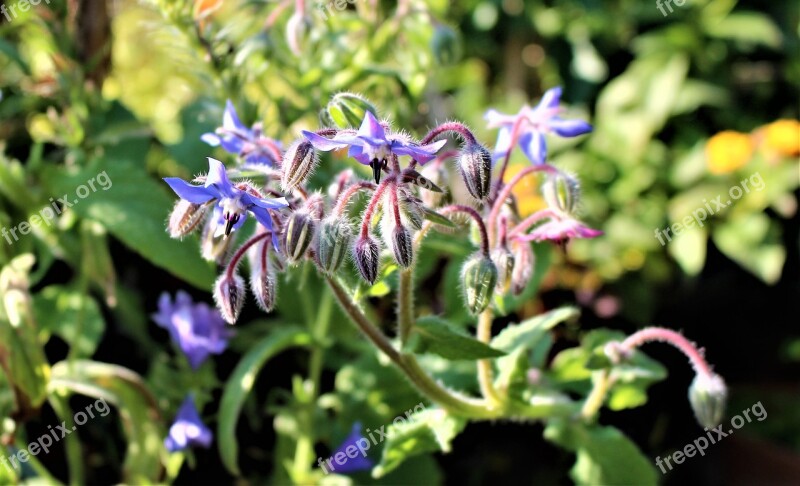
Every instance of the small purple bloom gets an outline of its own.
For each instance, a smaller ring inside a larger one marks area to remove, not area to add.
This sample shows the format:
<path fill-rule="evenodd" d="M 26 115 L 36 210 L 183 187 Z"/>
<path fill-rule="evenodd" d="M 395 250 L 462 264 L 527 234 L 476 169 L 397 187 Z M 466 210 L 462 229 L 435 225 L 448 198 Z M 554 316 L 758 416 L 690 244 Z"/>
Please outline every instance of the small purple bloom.
<path fill-rule="evenodd" d="M 220 354 L 225 350 L 228 340 L 232 335 L 219 312 L 205 303 L 194 303 L 189 295 L 183 291 L 177 291 L 174 303 L 167 292 L 161 293 L 158 304 L 158 312 L 151 316 L 159 326 L 168 330 L 173 341 L 186 356 L 192 368 L 196 370 L 211 354 Z"/>
<path fill-rule="evenodd" d="M 547 152 L 545 133 L 554 133 L 562 137 L 573 137 L 587 133 L 592 130 L 592 126 L 583 120 L 565 120 L 557 115 L 563 110 L 559 106 L 562 91 L 560 87 L 550 89 L 546 92 L 537 106 L 534 108 L 524 105 L 516 115 L 503 114 L 494 109 L 487 111 L 484 117 L 487 121 L 487 128 L 499 128 L 497 143 L 493 156 L 495 160 L 505 157 L 518 144 L 533 165 L 540 165 L 545 163 Z"/>
<path fill-rule="evenodd" d="M 226 236 L 243 225 L 249 211 L 268 230 L 272 232 L 273 242 L 277 250 L 278 240 L 273 228 L 272 218 L 268 210 L 273 209 L 278 209 L 289 206 L 285 198 L 261 199 L 233 185 L 228 178 L 225 167 L 220 161 L 209 157 L 209 170 L 204 185 L 193 185 L 179 178 L 172 177 L 164 179 L 177 195 L 183 199 L 196 204 L 203 204 L 215 199 L 218 201 L 215 210 L 216 215 L 222 214 L 222 219 L 218 227 L 216 236 L 222 234 Z"/>
<path fill-rule="evenodd" d="M 265 165 L 272 167 L 277 165 L 281 157 L 281 147 L 279 142 L 263 135 L 260 123 L 255 123 L 251 129 L 247 128 L 240 120 L 232 103 L 228 99 L 223 117 L 223 125 L 217 129 L 215 133 L 206 133 L 201 136 L 202 140 L 213 147 L 220 146 L 226 151 L 242 157 L 246 163 L 256 165 Z"/>
<path fill-rule="evenodd" d="M 191 446 L 209 447 L 213 438 L 211 430 L 203 424 L 195 405 L 193 397 L 189 394 L 183 402 L 164 442 L 166 449 L 170 452 L 174 452 L 179 451 Z"/>
<path fill-rule="evenodd" d="M 385 129 L 370 111 L 366 111 L 361 127 L 355 135 L 342 132 L 330 139 L 309 131 L 302 132 L 306 139 L 318 150 L 327 151 L 349 147 L 348 155 L 355 158 L 360 164 L 372 166 L 376 183 L 380 182 L 380 173 L 392 154 L 399 156 L 408 155 L 422 165 L 436 157 L 436 152 L 447 143 L 445 139 L 425 145 L 418 145 L 410 142 L 404 137 L 396 135 L 386 135 Z"/>
<path fill-rule="evenodd" d="M 373 462 L 366 457 L 366 451 L 361 455 L 356 455 L 356 457 L 351 457 L 347 454 L 347 461 L 340 465 L 337 463 L 335 471 L 338 473 L 352 473 L 360 471 L 369 470 L 374 466 Z M 369 444 L 369 440 L 365 438 L 361 432 L 362 426 L 360 422 L 355 422 L 352 428 L 351 432 L 338 448 L 333 452 L 331 457 L 336 457 L 337 454 L 342 453 L 346 454 L 347 448 L 351 446 L 361 449 L 357 443 L 360 441 L 367 441 Z"/>
<path fill-rule="evenodd" d="M 521 241 L 547 241 L 562 242 L 576 238 L 594 238 L 603 234 L 603 232 L 588 227 L 581 222 L 571 217 L 563 217 L 565 218 L 553 219 L 538 226 L 528 234 L 518 236 L 517 239 Z"/>

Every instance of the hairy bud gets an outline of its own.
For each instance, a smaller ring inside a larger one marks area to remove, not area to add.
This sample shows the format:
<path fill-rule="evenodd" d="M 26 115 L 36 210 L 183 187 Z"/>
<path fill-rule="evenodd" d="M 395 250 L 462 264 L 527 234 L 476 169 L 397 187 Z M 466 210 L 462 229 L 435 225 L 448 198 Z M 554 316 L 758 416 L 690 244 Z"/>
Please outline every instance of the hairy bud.
<path fill-rule="evenodd" d="M 542 186 L 543 197 L 548 204 L 550 208 L 565 214 L 573 214 L 577 206 L 580 199 L 580 184 L 577 178 L 569 174 L 559 172 L 556 174 L 550 174 L 545 180 Z"/>
<path fill-rule="evenodd" d="M 168 224 L 168 229 L 171 238 L 180 238 L 193 232 L 198 226 L 206 214 L 209 206 L 204 204 L 195 204 L 182 199 L 179 199 L 176 203 L 172 212 L 171 212 Z"/>
<path fill-rule="evenodd" d="M 458 163 L 458 168 L 461 175 L 470 194 L 476 199 L 483 200 L 489 195 L 491 183 L 491 172 L 492 166 L 491 155 L 487 149 L 481 145 L 476 143 L 472 143 L 467 145 L 459 156 Z"/>
<path fill-rule="evenodd" d="M 327 106 L 327 111 L 329 116 L 337 127 L 344 129 L 354 127 L 359 127 L 363 120 L 367 111 L 369 111 L 377 117 L 377 110 L 367 99 L 359 95 L 346 92 L 335 94 Z"/>
<path fill-rule="evenodd" d="M 287 260 L 291 263 L 295 263 L 302 259 L 311 242 L 314 238 L 316 223 L 307 212 L 302 209 L 291 214 L 287 221 L 285 229 L 285 248 Z"/>
<path fill-rule="evenodd" d="M 709 428 L 713 428 L 721 422 L 724 414 L 727 397 L 727 388 L 722 378 L 718 375 L 714 373 L 710 374 L 698 373 L 695 377 L 689 389 L 689 399 L 697 420 L 700 425 Z"/>
<path fill-rule="evenodd" d="M 354 246 L 354 260 L 361 277 L 369 283 L 374 284 L 377 278 L 380 258 L 380 249 L 378 241 L 370 236 L 365 237 L 360 237 L 356 242 Z"/>
<path fill-rule="evenodd" d="M 214 262 L 219 265 L 223 264 L 227 257 L 229 249 L 235 238 L 226 238 L 222 236 L 216 236 L 218 223 L 216 216 L 213 214 L 204 227 L 201 236 L 201 255 L 205 260 Z"/>
<path fill-rule="evenodd" d="M 497 269 L 498 274 L 497 283 L 497 290 L 503 293 L 507 292 L 511 286 L 512 276 L 515 264 L 514 256 L 510 250 L 507 247 L 503 246 L 492 249 L 491 258 Z"/>
<path fill-rule="evenodd" d="M 393 228 L 391 236 L 389 239 L 389 246 L 396 262 L 403 268 L 407 268 L 411 265 L 413 258 L 413 241 L 411 233 L 404 227 L 398 225 Z"/>
<path fill-rule="evenodd" d="M 223 318 L 230 324 L 235 324 L 241 311 L 244 302 L 245 292 L 244 280 L 237 274 L 231 274 L 231 278 L 227 277 L 227 272 L 222 274 L 215 284 L 213 293 L 216 304 Z"/>
<path fill-rule="evenodd" d="M 526 242 L 514 242 L 512 245 L 512 253 L 514 262 L 511 274 L 511 290 L 513 295 L 520 296 L 527 286 L 534 273 L 535 265 L 535 256 L 530 243 Z"/>
<path fill-rule="evenodd" d="M 472 314 L 476 315 L 483 311 L 488 306 L 497 282 L 497 269 L 492 261 L 481 253 L 476 253 L 469 258 L 465 263 L 461 274 L 467 307 Z"/>
<path fill-rule="evenodd" d="M 340 267 L 344 259 L 352 239 L 352 231 L 349 224 L 344 220 L 331 217 L 322 221 L 319 226 L 316 250 L 319 267 L 325 273 L 330 275 L 336 272 Z"/>
<path fill-rule="evenodd" d="M 414 230 L 420 230 L 424 222 L 424 215 L 422 205 L 422 200 L 416 196 L 411 191 L 401 186 L 398 190 L 398 202 L 400 207 L 401 221 L 410 227 Z"/>
<path fill-rule="evenodd" d="M 291 145 L 284 155 L 282 166 L 282 171 L 281 186 L 283 191 L 287 192 L 304 183 L 313 172 L 317 165 L 318 161 L 318 156 L 311 143 L 307 141 L 298 141 Z"/>
<path fill-rule="evenodd" d="M 248 251 L 248 259 L 250 266 L 250 288 L 253 293 L 260 308 L 269 314 L 274 308 L 277 296 L 277 279 L 276 271 L 272 262 L 269 258 L 269 252 L 273 244 L 265 238 L 251 247 Z"/>

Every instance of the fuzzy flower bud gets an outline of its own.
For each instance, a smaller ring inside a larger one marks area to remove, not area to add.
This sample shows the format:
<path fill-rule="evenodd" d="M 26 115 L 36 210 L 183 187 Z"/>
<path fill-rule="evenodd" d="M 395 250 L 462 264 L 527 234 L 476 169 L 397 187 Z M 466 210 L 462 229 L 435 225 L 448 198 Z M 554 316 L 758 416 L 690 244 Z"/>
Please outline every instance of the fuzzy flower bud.
<path fill-rule="evenodd" d="M 697 420 L 700 425 L 708 428 L 712 428 L 720 423 L 724 414 L 727 396 L 727 388 L 722 378 L 718 375 L 714 373 L 710 374 L 698 373 L 695 377 L 689 389 L 689 399 Z"/>
<path fill-rule="evenodd" d="M 420 230 L 424 222 L 424 215 L 422 205 L 422 200 L 416 196 L 411 191 L 401 186 L 398 190 L 398 201 L 400 208 L 401 220 L 403 224 L 408 226 L 414 230 Z"/>
<path fill-rule="evenodd" d="M 335 273 L 340 267 L 343 262 L 352 238 L 352 230 L 345 220 L 330 217 L 321 222 L 317 234 L 317 243 L 316 250 L 318 262 L 321 270 L 328 275 Z"/>
<path fill-rule="evenodd" d="M 488 306 L 497 282 L 498 271 L 493 262 L 481 253 L 475 253 L 466 261 L 462 270 L 461 274 L 467 307 L 472 314 L 476 315 L 482 312 Z"/>
<path fill-rule="evenodd" d="M 265 239 L 251 247 L 248 251 L 248 260 L 250 264 L 250 288 L 253 293 L 260 308 L 269 314 L 274 308 L 277 296 L 277 279 L 276 270 L 273 264 L 269 259 L 269 253 L 272 243 Z"/>
<path fill-rule="evenodd" d="M 490 152 L 484 147 L 477 143 L 471 143 L 466 146 L 459 157 L 458 162 L 458 168 L 461 175 L 470 194 L 476 199 L 483 200 L 489 195 L 491 183 L 491 176 L 492 162 Z"/>
<path fill-rule="evenodd" d="M 511 275 L 511 288 L 512 294 L 516 296 L 521 295 L 527 286 L 534 273 L 535 265 L 535 256 L 529 242 L 516 242 L 512 244 L 512 251 L 514 263 Z"/>
<path fill-rule="evenodd" d="M 359 95 L 346 92 L 335 94 L 328 104 L 326 110 L 330 118 L 336 126 L 343 129 L 354 127 L 359 127 L 364 119 L 367 110 L 377 117 L 377 110 L 367 99 Z"/>
<path fill-rule="evenodd" d="M 289 216 L 286 224 L 285 235 L 285 248 L 287 260 L 291 263 L 295 263 L 302 259 L 310 244 L 314 239 L 316 224 L 307 211 L 303 210 L 298 210 Z"/>
<path fill-rule="evenodd" d="M 206 214 L 209 206 L 204 204 L 195 204 L 180 198 L 176 203 L 172 212 L 171 212 L 168 224 L 168 229 L 171 238 L 180 238 L 193 232 L 198 226 Z"/>
<path fill-rule="evenodd" d="M 361 277 L 369 283 L 374 284 L 377 278 L 380 258 L 380 249 L 378 241 L 370 236 L 365 237 L 360 237 L 356 242 L 354 246 L 354 260 Z"/>
<path fill-rule="evenodd" d="M 229 277 L 227 272 L 222 274 L 215 284 L 213 293 L 214 299 L 219 310 L 224 319 L 230 324 L 235 324 L 241 311 L 244 302 L 245 292 L 245 287 L 243 279 L 237 274 L 233 273 Z"/>
<path fill-rule="evenodd" d="M 543 197 L 548 204 L 550 208 L 569 215 L 573 214 L 577 206 L 580 199 L 580 184 L 577 178 L 569 174 L 559 172 L 556 174 L 550 174 L 545 180 L 542 186 Z"/>
<path fill-rule="evenodd" d="M 218 223 L 215 217 L 211 217 L 203 228 L 200 245 L 201 245 L 201 255 L 205 260 L 214 262 L 221 266 L 226 259 L 230 248 L 235 238 L 226 238 L 222 236 L 216 236 Z"/>
<path fill-rule="evenodd" d="M 515 265 L 515 261 L 514 256 L 508 248 L 504 246 L 492 249 L 491 258 L 497 269 L 498 276 L 497 281 L 497 290 L 502 293 L 506 293 L 509 289 L 511 285 L 513 272 Z"/>
<path fill-rule="evenodd" d="M 317 165 L 318 161 L 318 156 L 311 143 L 307 141 L 298 141 L 291 145 L 284 155 L 282 166 L 282 171 L 281 186 L 283 191 L 287 192 L 304 183 L 313 172 Z"/>
<path fill-rule="evenodd" d="M 407 268 L 411 265 L 413 258 L 413 243 L 411 234 L 405 227 L 397 225 L 392 231 L 391 238 L 389 238 L 389 246 L 396 262 L 403 268 Z"/>

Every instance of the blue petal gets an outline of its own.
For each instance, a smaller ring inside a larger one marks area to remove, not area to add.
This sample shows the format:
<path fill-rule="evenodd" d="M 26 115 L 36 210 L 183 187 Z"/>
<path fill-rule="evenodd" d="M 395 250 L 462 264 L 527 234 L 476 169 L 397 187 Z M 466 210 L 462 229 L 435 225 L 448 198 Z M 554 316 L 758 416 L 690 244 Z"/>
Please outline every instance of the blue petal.
<path fill-rule="evenodd" d="M 215 198 L 219 197 L 218 191 L 214 188 L 201 186 L 192 185 L 181 179 L 176 177 L 164 178 L 164 180 L 180 198 L 195 204 L 201 204 Z"/>
<path fill-rule="evenodd" d="M 247 130 L 238 117 L 237 113 L 233 104 L 229 99 L 226 103 L 226 108 L 224 112 L 223 119 L 223 127 L 230 130 Z"/>
<path fill-rule="evenodd" d="M 222 196 L 230 198 L 234 196 L 233 186 L 228 178 L 225 167 L 220 161 L 210 157 L 208 157 L 209 165 L 209 171 L 206 178 L 205 187 L 210 187 L 213 185 Z"/>
<path fill-rule="evenodd" d="M 527 130 L 520 138 L 520 146 L 522 150 L 528 158 L 535 165 L 541 165 L 545 163 L 547 152 L 546 142 L 544 136 L 541 132 L 533 130 Z"/>
<path fill-rule="evenodd" d="M 303 130 L 302 134 L 316 149 L 324 151 L 329 151 L 345 147 L 350 144 L 345 141 L 338 141 L 327 138 L 312 132 Z"/>
<path fill-rule="evenodd" d="M 335 458 L 338 453 L 344 453 L 347 457 L 346 461 L 342 464 L 337 464 L 335 471 L 339 473 L 350 473 L 370 469 L 374 466 L 373 462 L 366 457 L 366 451 L 362 454 L 355 457 L 351 457 L 346 453 L 347 448 L 352 446 L 356 447 L 359 440 L 366 440 L 369 444 L 369 440 L 361 434 L 361 424 L 357 421 L 353 426 L 349 435 L 331 456 Z"/>
<path fill-rule="evenodd" d="M 210 132 L 209 133 L 205 133 L 200 137 L 202 141 L 213 147 L 220 145 L 221 141 L 219 136 L 216 133 Z"/>
<path fill-rule="evenodd" d="M 440 140 L 424 146 L 416 146 L 404 144 L 398 141 L 392 141 L 392 152 L 398 155 L 408 155 L 421 164 L 428 162 L 436 157 L 435 153 L 448 142 L 445 140 Z"/>
<path fill-rule="evenodd" d="M 276 198 L 270 199 L 260 199 L 252 196 L 248 194 L 244 194 L 242 197 L 243 202 L 246 204 L 252 204 L 265 209 L 280 209 L 288 207 L 288 203 L 285 197 Z"/>
<path fill-rule="evenodd" d="M 267 230 L 271 232 L 273 245 L 276 251 L 280 252 L 277 232 L 273 231 L 273 222 L 268 210 L 258 206 L 254 205 L 249 207 L 249 209 L 253 214 L 260 224 L 262 224 Z"/>
<path fill-rule="evenodd" d="M 563 137 L 575 137 L 592 131 L 592 126 L 588 123 L 582 120 L 566 120 L 556 117 L 555 117 L 547 122 L 547 124 L 553 132 Z"/>
<path fill-rule="evenodd" d="M 560 102 L 560 98 L 562 94 L 562 89 L 559 85 L 546 91 L 537 106 L 537 110 L 541 108 L 548 109 L 557 108 Z"/>
<path fill-rule="evenodd" d="M 362 124 L 358 132 L 358 136 L 377 139 L 386 142 L 386 137 L 385 132 L 380 123 L 371 112 L 367 110 L 364 117 Z"/>
<path fill-rule="evenodd" d="M 362 145 L 354 144 L 349 147 L 348 156 L 355 158 L 358 162 L 364 165 L 369 165 L 371 162 L 369 155 L 364 151 L 364 147 Z"/>
<path fill-rule="evenodd" d="M 240 153 L 243 147 L 243 143 L 242 139 L 236 136 L 230 135 L 226 135 L 220 139 L 221 147 L 227 152 L 236 155 Z"/>

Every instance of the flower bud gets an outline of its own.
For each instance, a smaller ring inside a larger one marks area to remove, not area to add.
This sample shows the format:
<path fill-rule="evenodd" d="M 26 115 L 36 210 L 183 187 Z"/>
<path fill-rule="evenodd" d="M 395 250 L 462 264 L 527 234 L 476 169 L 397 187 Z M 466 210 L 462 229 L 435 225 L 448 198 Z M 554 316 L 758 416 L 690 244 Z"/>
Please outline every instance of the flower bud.
<path fill-rule="evenodd" d="M 422 200 L 416 196 L 411 191 L 401 186 L 398 190 L 398 203 L 400 207 L 401 220 L 403 224 L 408 226 L 416 231 L 420 230 L 424 222 L 424 215 L 422 205 Z"/>
<path fill-rule="evenodd" d="M 273 244 L 267 239 L 263 239 L 250 248 L 247 255 L 250 269 L 250 288 L 253 293 L 260 308 L 269 314 L 274 308 L 277 296 L 277 279 L 276 270 L 269 256 Z"/>
<path fill-rule="evenodd" d="M 168 224 L 168 229 L 171 238 L 180 238 L 193 232 L 198 226 L 207 212 L 209 206 L 205 204 L 195 204 L 180 198 L 176 203 L 172 212 L 171 212 Z"/>
<path fill-rule="evenodd" d="M 304 183 L 313 172 L 317 165 L 318 161 L 318 156 L 311 143 L 307 141 L 298 141 L 291 145 L 284 155 L 282 166 L 282 171 L 281 186 L 283 191 L 287 192 Z"/>
<path fill-rule="evenodd" d="M 497 282 L 497 269 L 492 261 L 481 253 L 475 253 L 466 261 L 462 270 L 462 279 L 467 307 L 472 314 L 476 315 L 483 311 L 488 306 Z"/>
<path fill-rule="evenodd" d="M 327 110 L 328 114 L 338 128 L 346 128 L 359 127 L 364 119 L 366 112 L 369 111 L 377 117 L 377 110 L 367 99 L 359 95 L 346 92 L 335 94 L 327 106 Z"/>
<path fill-rule="evenodd" d="M 714 373 L 710 374 L 698 373 L 695 377 L 689 389 L 689 399 L 697 420 L 700 425 L 708 428 L 712 428 L 720 423 L 724 414 L 727 396 L 727 388 L 722 378 L 718 375 Z"/>
<path fill-rule="evenodd" d="M 431 43 L 431 48 L 438 63 L 442 65 L 451 65 L 458 61 L 461 56 L 461 46 L 459 37 L 455 30 L 450 27 L 443 24 L 436 24 Z"/>
<path fill-rule="evenodd" d="M 329 217 L 321 222 L 317 234 L 317 258 L 320 269 L 325 273 L 329 275 L 335 273 L 340 267 L 344 259 L 352 239 L 352 231 L 349 225 L 345 220 Z"/>
<path fill-rule="evenodd" d="M 458 168 L 469 192 L 475 199 L 483 200 L 489 195 L 491 183 L 491 176 L 492 164 L 491 155 L 487 149 L 478 143 L 473 143 L 467 145 L 459 157 L 458 162 Z"/>
<path fill-rule="evenodd" d="M 285 229 L 285 248 L 287 260 L 291 263 L 295 263 L 302 259 L 311 242 L 314 238 L 316 223 L 305 210 L 298 210 L 291 214 L 287 221 Z"/>
<path fill-rule="evenodd" d="M 361 277 L 369 283 L 374 284 L 377 278 L 379 265 L 380 253 L 380 248 L 377 240 L 370 236 L 365 237 L 360 237 L 356 242 L 354 246 L 354 260 Z"/>
<path fill-rule="evenodd" d="M 232 273 L 229 278 L 226 271 L 220 277 L 215 284 L 213 293 L 214 299 L 219 310 L 224 319 L 230 324 L 235 324 L 241 311 L 244 302 L 245 292 L 244 280 L 238 274 Z"/>
<path fill-rule="evenodd" d="M 508 248 L 504 246 L 493 249 L 491 253 L 491 258 L 497 269 L 498 276 L 497 279 L 497 290 L 502 293 L 506 293 L 509 289 L 511 285 L 513 271 L 515 265 L 514 256 Z"/>
<path fill-rule="evenodd" d="M 573 214 L 580 199 L 580 184 L 577 178 L 567 173 L 560 172 L 548 175 L 542 186 L 542 192 L 545 200 L 550 208 L 565 214 Z"/>
<path fill-rule="evenodd" d="M 413 258 L 413 240 L 410 232 L 404 227 L 397 224 L 392 231 L 391 237 L 389 240 L 389 246 L 396 262 L 403 268 L 407 268 L 411 265 Z"/>
<path fill-rule="evenodd" d="M 535 265 L 535 256 L 530 243 L 521 241 L 512 243 L 512 252 L 514 260 L 513 269 L 511 275 L 511 288 L 512 294 L 516 296 L 521 295 L 527 286 L 534 273 Z"/>
<path fill-rule="evenodd" d="M 229 249 L 235 238 L 226 238 L 222 236 L 215 236 L 218 223 L 216 215 L 212 215 L 204 227 L 201 237 L 201 255 L 205 260 L 214 262 L 219 265 L 222 265 L 226 259 Z"/>

